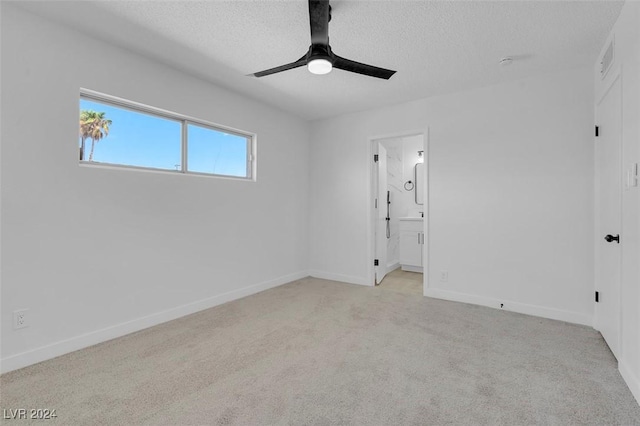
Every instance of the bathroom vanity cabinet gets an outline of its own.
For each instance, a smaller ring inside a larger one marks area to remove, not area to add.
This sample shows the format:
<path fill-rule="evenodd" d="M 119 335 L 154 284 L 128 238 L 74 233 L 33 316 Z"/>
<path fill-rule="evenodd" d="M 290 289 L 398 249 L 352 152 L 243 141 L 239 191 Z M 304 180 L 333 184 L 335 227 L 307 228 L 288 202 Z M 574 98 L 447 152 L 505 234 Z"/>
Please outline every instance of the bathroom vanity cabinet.
<path fill-rule="evenodd" d="M 423 224 L 423 218 L 411 217 L 399 218 L 399 236 L 400 240 L 399 249 L 399 253 L 400 263 L 402 270 L 417 272 L 423 272 L 424 231 Z"/>

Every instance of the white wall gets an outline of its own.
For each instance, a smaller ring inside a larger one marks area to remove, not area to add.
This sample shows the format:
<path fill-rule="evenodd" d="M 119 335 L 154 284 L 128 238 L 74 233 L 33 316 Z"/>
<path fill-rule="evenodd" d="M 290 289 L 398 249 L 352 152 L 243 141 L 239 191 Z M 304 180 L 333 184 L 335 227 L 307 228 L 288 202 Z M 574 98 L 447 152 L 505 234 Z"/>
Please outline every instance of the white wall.
<path fill-rule="evenodd" d="M 372 268 L 369 230 L 370 176 L 369 139 L 381 135 L 401 134 L 429 128 L 428 146 L 429 212 L 429 295 L 499 307 L 500 302 L 507 309 L 591 325 L 593 312 L 593 111 L 592 69 L 588 68 L 562 72 L 455 94 L 430 98 L 380 109 L 313 122 L 311 132 L 310 266 L 312 275 L 370 285 Z M 438 282 L 441 270 L 449 271 L 449 283 Z"/>
<path fill-rule="evenodd" d="M 603 46 L 603 54 L 611 39 L 615 37 L 615 62 L 604 81 L 600 77 L 600 66 L 598 62 L 595 67 L 595 90 L 596 100 L 600 99 L 616 75 L 620 74 L 622 85 L 622 119 L 623 157 L 622 162 L 623 174 L 634 163 L 640 163 L 640 6 L 639 2 L 627 1 L 624 6 L 607 42 Z M 622 266 L 621 301 L 621 348 L 618 361 L 620 371 L 640 404 L 640 187 L 622 190 L 622 227 L 621 232 Z"/>
<path fill-rule="evenodd" d="M 309 125 L 302 120 L 102 42 L 97 41 L 24 12 L 3 2 L 2 7 L 2 293 L 2 368 L 3 372 L 307 275 Z M 78 96 L 82 87 L 258 134 L 257 182 L 168 174 L 80 167 L 77 160 Z M 12 331 L 12 310 L 28 307 L 30 327 Z"/>

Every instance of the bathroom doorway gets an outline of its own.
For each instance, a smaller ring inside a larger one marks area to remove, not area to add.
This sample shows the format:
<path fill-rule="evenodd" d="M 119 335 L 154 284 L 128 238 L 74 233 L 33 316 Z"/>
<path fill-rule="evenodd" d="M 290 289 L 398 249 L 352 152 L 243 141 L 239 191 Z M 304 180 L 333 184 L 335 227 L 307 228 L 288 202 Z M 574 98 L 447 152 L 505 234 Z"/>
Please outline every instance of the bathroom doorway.
<path fill-rule="evenodd" d="M 428 238 L 426 238 L 427 199 L 426 146 L 424 133 L 415 133 L 405 135 L 372 139 L 373 162 L 372 179 L 373 209 L 372 233 L 373 237 L 373 283 L 382 289 L 420 295 L 424 294 Z"/>

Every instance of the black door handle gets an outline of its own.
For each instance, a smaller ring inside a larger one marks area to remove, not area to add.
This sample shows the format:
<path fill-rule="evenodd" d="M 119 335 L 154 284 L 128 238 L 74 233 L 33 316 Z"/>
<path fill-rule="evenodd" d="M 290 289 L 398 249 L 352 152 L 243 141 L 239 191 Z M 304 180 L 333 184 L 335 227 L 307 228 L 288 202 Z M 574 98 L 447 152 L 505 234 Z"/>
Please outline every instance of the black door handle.
<path fill-rule="evenodd" d="M 618 234 L 615 236 L 613 236 L 609 234 L 604 237 L 604 239 L 608 242 L 616 241 L 619 245 L 620 239 L 619 234 Z"/>

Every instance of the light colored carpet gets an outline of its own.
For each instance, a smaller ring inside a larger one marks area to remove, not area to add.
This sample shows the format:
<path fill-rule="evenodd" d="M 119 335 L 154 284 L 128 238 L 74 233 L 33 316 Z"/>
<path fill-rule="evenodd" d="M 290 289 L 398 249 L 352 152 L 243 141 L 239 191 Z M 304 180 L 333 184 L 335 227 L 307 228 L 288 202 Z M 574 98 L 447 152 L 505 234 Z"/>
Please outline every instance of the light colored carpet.
<path fill-rule="evenodd" d="M 422 296 L 423 294 L 423 274 L 409 271 L 404 271 L 400 268 L 399 268 L 387 274 L 379 285 L 381 289 Z"/>
<path fill-rule="evenodd" d="M 1 408 L 56 408 L 58 419 L 37 424 L 182 425 L 209 424 L 355 425 L 452 424 L 558 425 L 577 424 L 640 424 L 640 409 L 617 371 L 615 361 L 598 332 L 586 327 L 469 305 L 429 299 L 379 289 L 308 278 L 1 376 Z M 25 426 L 30 421 L 5 421 Z"/>

